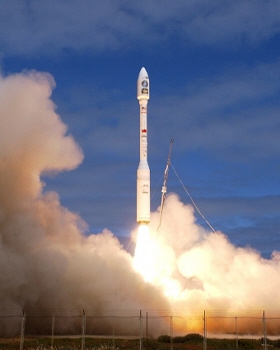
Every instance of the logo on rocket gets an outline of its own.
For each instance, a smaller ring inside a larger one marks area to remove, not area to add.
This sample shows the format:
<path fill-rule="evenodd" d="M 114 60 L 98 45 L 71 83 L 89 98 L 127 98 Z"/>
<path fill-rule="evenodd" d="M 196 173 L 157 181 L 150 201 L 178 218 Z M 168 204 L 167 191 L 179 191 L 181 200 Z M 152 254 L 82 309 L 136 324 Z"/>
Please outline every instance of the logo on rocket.
<path fill-rule="evenodd" d="M 146 69 L 143 67 L 140 71 L 137 82 L 137 99 L 139 100 L 140 110 L 140 160 L 139 165 L 137 171 L 137 222 L 146 224 L 150 222 L 150 170 L 148 165 L 147 154 L 148 145 L 147 138 L 147 108 L 148 100 L 150 96 L 150 92 L 149 79 Z"/>

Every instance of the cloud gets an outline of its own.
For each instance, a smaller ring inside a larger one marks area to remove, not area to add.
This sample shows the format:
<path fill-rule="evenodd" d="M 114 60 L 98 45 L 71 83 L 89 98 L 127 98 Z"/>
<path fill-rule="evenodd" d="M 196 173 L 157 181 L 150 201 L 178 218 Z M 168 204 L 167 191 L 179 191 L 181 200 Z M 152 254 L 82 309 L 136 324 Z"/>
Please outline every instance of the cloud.
<path fill-rule="evenodd" d="M 138 47 L 149 44 L 158 45 L 166 43 L 170 39 L 176 37 L 183 42 L 186 41 L 195 45 L 202 44 L 232 47 L 236 45 L 241 45 L 246 41 L 254 44 L 261 40 L 267 40 L 279 32 L 279 4 L 260 0 L 252 1 L 218 2 L 196 1 L 171 3 L 166 1 L 164 7 L 161 1 L 142 2 L 140 6 L 137 2 L 121 1 L 117 3 L 111 0 L 107 0 L 97 5 L 88 0 L 80 3 L 76 1 L 66 2 L 60 0 L 19 2 L 12 0 L 1 4 L 0 25 L 0 42 L 3 55 L 32 55 L 36 54 L 48 56 L 68 51 L 88 51 L 95 54 L 99 51 L 120 49 L 129 50 L 137 43 Z M 9 26 L 12 21 L 13 27 Z"/>
<path fill-rule="evenodd" d="M 234 69 L 226 74 L 209 79 L 189 84 L 184 90 L 175 95 L 159 97 L 153 100 L 153 106 L 150 114 L 160 116 L 162 129 L 161 138 L 171 133 L 176 136 L 176 145 L 182 150 L 195 150 L 202 149 L 206 152 L 214 152 L 216 157 L 246 162 L 250 159 L 270 159 L 279 153 L 277 138 L 279 131 L 278 114 L 279 106 L 277 95 L 280 87 L 278 82 L 279 62 L 263 65 L 259 65 L 249 69 Z M 156 129 L 156 117 L 151 121 L 149 120 L 150 129 Z M 158 135 L 154 132 L 155 138 Z"/>
<path fill-rule="evenodd" d="M 251 196 L 243 197 L 239 196 L 208 198 L 203 198 L 203 193 L 196 199 L 196 203 L 203 214 L 210 222 L 216 230 L 220 230 L 227 234 L 233 243 L 239 246 L 250 246 L 262 252 L 265 256 L 269 256 L 279 244 L 279 212 L 277 203 L 279 202 L 279 195 L 272 196 Z M 194 213 L 200 223 L 205 227 L 208 227 L 200 216 L 198 212 Z M 186 197 L 185 201 L 189 202 Z"/>
<path fill-rule="evenodd" d="M 202 43 L 210 45 L 224 44 L 228 48 L 229 44 L 234 47 L 249 43 L 253 45 L 262 40 L 268 39 L 279 32 L 279 4 L 260 0 L 255 1 L 226 1 L 222 3 L 218 2 L 211 3 L 211 5 L 200 8 L 200 12 L 194 18 L 189 25 L 186 25 L 185 30 L 190 39 Z"/>

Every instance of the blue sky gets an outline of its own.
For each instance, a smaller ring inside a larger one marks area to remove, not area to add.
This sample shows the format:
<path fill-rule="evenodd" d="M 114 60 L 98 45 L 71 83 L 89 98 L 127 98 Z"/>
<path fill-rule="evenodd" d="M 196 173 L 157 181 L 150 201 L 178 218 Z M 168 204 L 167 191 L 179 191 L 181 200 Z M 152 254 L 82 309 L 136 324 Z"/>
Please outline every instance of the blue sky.
<path fill-rule="evenodd" d="M 84 0 L 80 1 L 42 0 L 32 1 L 0 0 L 0 59 L 2 74 L 6 76 L 27 69 L 48 72 L 55 78 L 56 86 L 51 97 L 57 106 L 57 112 L 85 154 L 83 163 L 74 170 L 43 178 L 46 184 L 45 191 L 54 190 L 58 193 L 62 204 L 78 214 L 88 223 L 90 232 L 97 233 L 108 227 L 115 235 L 128 237 L 136 225 L 136 171 L 139 160 L 139 106 L 136 97 L 136 79 L 143 65 L 150 77 L 151 95 L 148 106 L 148 156 L 151 175 L 152 211 L 156 210 L 160 203 L 160 192 L 171 136 L 175 138 L 171 163 L 201 211 L 214 228 L 223 231 L 236 246 L 250 246 L 260 251 L 265 257 L 269 257 L 272 251 L 280 249 L 280 168 L 279 164 L 280 142 L 280 2 L 257 0 L 249 1 L 158 1 L 96 1 Z M 176 192 L 184 203 L 191 203 L 174 172 L 170 168 L 167 192 Z M 197 212 L 197 222 L 206 225 Z"/>

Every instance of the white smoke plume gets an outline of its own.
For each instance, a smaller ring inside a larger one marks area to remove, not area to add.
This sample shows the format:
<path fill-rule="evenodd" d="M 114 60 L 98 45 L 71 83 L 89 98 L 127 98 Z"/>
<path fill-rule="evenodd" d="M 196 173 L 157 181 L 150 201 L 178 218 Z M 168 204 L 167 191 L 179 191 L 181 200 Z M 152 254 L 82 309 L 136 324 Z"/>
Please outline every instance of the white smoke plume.
<path fill-rule="evenodd" d="M 158 290 L 144 282 L 142 277 L 133 270 L 131 257 L 122 247 L 112 233 L 106 230 L 100 234 L 87 237 L 83 235 L 86 225 L 80 217 L 61 206 L 58 195 L 53 192 L 43 193 L 43 185 L 39 175 L 49 172 L 57 172 L 74 168 L 83 160 L 82 152 L 71 136 L 66 134 L 67 129 L 55 112 L 55 107 L 50 98 L 54 82 L 50 75 L 36 72 L 26 72 L 0 78 L 0 196 L 0 311 L 19 310 L 42 312 L 51 309 L 67 310 L 80 309 L 97 309 L 121 307 L 140 309 L 144 305 L 150 307 L 168 305 Z"/>
<path fill-rule="evenodd" d="M 278 290 L 280 283 L 280 253 L 276 251 L 272 254 L 272 259 L 268 260 L 261 257 L 260 253 L 250 248 L 235 247 L 222 232 L 208 232 L 195 223 L 192 206 L 181 203 L 177 195 L 171 194 L 167 197 L 160 235 L 155 235 L 156 245 L 161 246 L 158 250 L 171 260 L 163 262 L 172 269 L 167 273 L 170 277 L 175 276 L 175 280 L 179 281 L 175 304 L 184 305 L 188 308 L 199 307 L 206 309 L 221 309 L 230 311 L 237 310 L 280 310 L 280 304 L 277 300 Z M 155 212 L 154 217 L 159 215 Z M 157 258 L 159 265 L 161 263 Z"/>
<path fill-rule="evenodd" d="M 160 232 L 155 234 L 159 216 L 158 212 L 152 214 L 151 232 L 155 232 L 151 235 L 152 256 L 154 271 L 149 273 L 149 276 L 153 275 L 152 282 L 160 286 L 169 297 L 173 308 L 177 310 L 184 310 L 195 313 L 198 309 L 212 311 L 223 310 L 223 316 L 238 314 L 243 311 L 249 318 L 250 312 L 261 310 L 268 310 L 276 312 L 280 310 L 280 302 L 277 296 L 280 284 L 280 252 L 274 251 L 270 260 L 262 258 L 259 252 L 249 248 L 242 248 L 234 246 L 222 232 L 208 232 L 196 224 L 192 206 L 182 204 L 176 194 L 169 194 L 166 199 L 163 218 Z M 208 328 L 216 332 L 222 329 L 234 333 L 234 326 L 231 320 L 230 328 L 227 329 L 225 319 L 216 319 L 212 322 L 208 321 Z M 239 330 L 246 332 L 260 332 L 262 327 L 261 321 L 248 329 L 248 321 L 239 321 Z M 270 321 L 268 332 L 275 333 L 277 328 L 275 324 Z"/>
<path fill-rule="evenodd" d="M 85 236 L 86 223 L 77 215 L 60 205 L 58 194 L 51 192 L 43 192 L 42 174 L 73 169 L 83 160 L 82 152 L 71 136 L 55 111 L 55 107 L 50 98 L 54 82 L 49 73 L 25 72 L 0 78 L 0 297 L 0 313 L 23 309 L 27 312 L 46 313 L 50 310 L 60 310 L 66 314 L 70 310 L 95 310 L 100 315 L 111 309 L 160 309 L 197 311 L 219 309 L 231 311 L 240 310 L 280 309 L 278 290 L 280 283 L 280 254 L 276 251 L 270 260 L 262 259 L 257 251 L 233 246 L 222 232 L 209 233 L 196 224 L 192 206 L 182 204 L 177 195 L 171 193 L 166 200 L 160 233 L 155 233 L 159 220 L 159 212 L 152 213 L 150 226 L 151 238 L 149 256 L 141 257 L 150 263 L 150 282 L 146 282 L 140 273 L 135 271 L 131 255 L 126 252 L 112 233 L 107 230 L 95 235 Z M 5 326 L 5 319 L 0 318 L 2 335 L 11 335 L 19 331 Z M 105 320 L 102 329 L 106 330 Z"/>

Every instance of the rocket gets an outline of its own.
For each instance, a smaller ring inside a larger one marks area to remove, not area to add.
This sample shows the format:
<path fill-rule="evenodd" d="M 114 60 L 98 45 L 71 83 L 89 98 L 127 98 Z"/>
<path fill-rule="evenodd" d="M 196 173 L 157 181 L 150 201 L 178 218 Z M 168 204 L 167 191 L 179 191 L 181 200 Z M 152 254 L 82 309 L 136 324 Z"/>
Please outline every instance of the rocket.
<path fill-rule="evenodd" d="M 137 99 L 139 100 L 140 110 L 140 160 L 139 165 L 137 171 L 137 222 L 140 224 L 146 224 L 150 222 L 150 170 L 148 165 L 147 154 L 147 144 L 148 146 L 147 137 L 147 106 L 150 95 L 150 91 L 149 78 L 146 69 L 143 67 L 140 71 L 137 82 Z"/>

